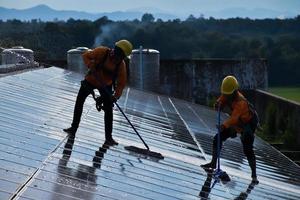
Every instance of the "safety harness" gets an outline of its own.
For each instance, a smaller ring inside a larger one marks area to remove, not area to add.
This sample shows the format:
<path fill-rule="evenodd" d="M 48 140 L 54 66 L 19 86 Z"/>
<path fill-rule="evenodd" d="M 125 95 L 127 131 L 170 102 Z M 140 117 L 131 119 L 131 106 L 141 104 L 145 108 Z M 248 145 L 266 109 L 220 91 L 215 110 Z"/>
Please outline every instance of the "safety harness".
<path fill-rule="evenodd" d="M 247 99 L 240 96 L 239 97 L 238 101 L 246 101 L 246 102 L 248 106 L 248 110 L 251 116 L 251 120 L 248 122 L 244 122 L 240 117 L 239 119 L 239 123 L 240 123 L 242 128 L 243 128 L 249 123 L 252 129 L 255 130 L 258 126 L 259 128 L 259 118 L 257 113 L 253 104 L 248 101 Z"/>

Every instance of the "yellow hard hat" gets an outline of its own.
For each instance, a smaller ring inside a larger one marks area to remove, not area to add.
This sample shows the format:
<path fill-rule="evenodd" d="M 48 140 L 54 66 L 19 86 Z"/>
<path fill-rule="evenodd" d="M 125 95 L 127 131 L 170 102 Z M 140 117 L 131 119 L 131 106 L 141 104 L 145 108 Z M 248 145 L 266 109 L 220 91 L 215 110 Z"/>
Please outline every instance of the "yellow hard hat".
<path fill-rule="evenodd" d="M 233 76 L 227 76 L 223 79 L 221 87 L 221 93 L 224 94 L 229 95 L 233 93 L 233 92 L 239 88 L 239 85 L 237 79 Z"/>
<path fill-rule="evenodd" d="M 131 43 L 127 40 L 120 40 L 114 44 L 118 47 L 121 48 L 125 55 L 125 56 L 129 56 L 131 54 L 133 47 Z"/>

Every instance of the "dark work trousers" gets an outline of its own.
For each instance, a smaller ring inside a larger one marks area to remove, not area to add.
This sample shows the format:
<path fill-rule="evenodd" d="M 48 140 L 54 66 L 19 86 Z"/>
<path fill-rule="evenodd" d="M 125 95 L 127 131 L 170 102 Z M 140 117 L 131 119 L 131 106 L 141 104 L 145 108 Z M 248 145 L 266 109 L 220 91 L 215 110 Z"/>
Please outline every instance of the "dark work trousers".
<path fill-rule="evenodd" d="M 246 124 L 248 125 L 245 125 L 244 129 L 241 133 L 241 140 L 243 147 L 243 151 L 247 159 L 252 172 L 252 177 L 256 177 L 256 158 L 253 149 L 253 145 L 255 136 L 254 135 L 255 129 L 251 128 L 250 124 Z M 231 137 L 231 138 L 235 138 L 237 135 L 236 131 L 232 128 L 225 128 L 220 134 L 221 143 L 220 144 L 220 149 L 222 149 L 222 145 L 224 141 Z M 215 135 L 213 141 L 213 162 L 216 162 L 217 156 L 217 139 L 218 139 L 217 135 Z"/>
<path fill-rule="evenodd" d="M 111 140 L 112 138 L 113 115 L 113 104 L 111 100 L 112 88 L 111 84 L 110 86 L 106 86 L 105 89 L 99 89 L 100 94 L 103 98 L 104 100 L 103 107 L 104 105 L 104 110 L 105 136 L 106 140 Z M 85 80 L 81 81 L 81 86 L 78 93 L 75 105 L 73 117 L 72 127 L 77 129 L 79 125 L 83 109 L 83 106 L 86 99 L 88 95 L 92 94 L 93 90 L 97 89 Z"/>

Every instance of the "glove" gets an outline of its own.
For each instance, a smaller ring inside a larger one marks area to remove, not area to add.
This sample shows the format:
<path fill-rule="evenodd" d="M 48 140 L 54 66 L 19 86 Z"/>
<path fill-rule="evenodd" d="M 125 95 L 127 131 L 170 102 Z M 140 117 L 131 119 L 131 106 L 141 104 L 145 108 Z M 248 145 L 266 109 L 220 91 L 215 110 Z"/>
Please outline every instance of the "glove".
<path fill-rule="evenodd" d="M 99 113 L 104 107 L 103 103 L 104 105 L 104 100 L 102 96 L 100 96 L 95 99 L 96 101 L 96 108 L 98 111 Z"/>

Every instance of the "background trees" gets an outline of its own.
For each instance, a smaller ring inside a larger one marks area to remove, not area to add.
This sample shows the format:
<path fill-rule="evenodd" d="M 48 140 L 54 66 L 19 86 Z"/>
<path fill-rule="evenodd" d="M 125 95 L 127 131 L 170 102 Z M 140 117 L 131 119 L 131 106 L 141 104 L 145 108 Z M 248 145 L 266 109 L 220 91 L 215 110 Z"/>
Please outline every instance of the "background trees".
<path fill-rule="evenodd" d="M 16 20 L 0 21 L 0 46 L 5 47 L 11 47 L 16 45 L 20 45 L 34 50 L 36 54 L 37 60 L 62 59 L 66 59 L 66 53 L 69 49 L 80 46 L 86 46 L 92 48 L 99 45 L 104 45 L 113 47 L 114 41 L 123 38 L 128 38 L 134 45 L 137 48 L 141 45 L 146 48 L 153 48 L 160 51 L 162 59 L 218 58 L 267 58 L 269 61 L 269 75 L 270 85 L 300 85 L 300 16 L 295 18 L 282 20 L 274 19 L 253 20 L 249 19 L 235 18 L 225 20 L 212 18 L 206 19 L 202 16 L 198 18 L 191 16 L 184 21 L 179 19 L 166 21 L 165 22 L 160 19 L 155 19 L 152 14 L 147 13 L 142 16 L 141 20 L 125 21 L 111 21 L 106 16 L 94 21 L 68 19 L 65 23 L 64 21 L 43 22 L 39 20 L 33 20 L 26 22 Z"/>

